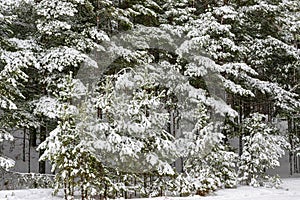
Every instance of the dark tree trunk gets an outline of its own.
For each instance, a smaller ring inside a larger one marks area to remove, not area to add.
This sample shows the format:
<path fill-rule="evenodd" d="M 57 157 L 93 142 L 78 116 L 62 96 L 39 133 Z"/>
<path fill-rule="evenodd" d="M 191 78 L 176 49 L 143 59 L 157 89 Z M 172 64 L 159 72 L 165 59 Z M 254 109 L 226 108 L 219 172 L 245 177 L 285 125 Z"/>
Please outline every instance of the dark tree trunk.
<path fill-rule="evenodd" d="M 289 153 L 289 157 L 290 171 L 290 175 L 294 174 L 293 173 L 293 151 L 292 153 L 293 149 L 293 140 L 292 136 L 293 138 L 292 133 L 292 121 L 290 117 L 288 119 L 288 126 L 289 138 L 289 142 L 291 146 L 291 149 Z"/>
<path fill-rule="evenodd" d="M 26 160 L 26 128 L 24 128 L 23 131 L 23 162 L 27 161 Z"/>
<path fill-rule="evenodd" d="M 32 172 L 31 171 L 31 145 L 32 141 L 30 140 L 32 140 L 31 135 L 31 131 L 29 134 L 29 138 L 28 153 L 28 173 Z M 29 130 L 30 132 L 30 129 Z"/>
<path fill-rule="evenodd" d="M 31 128 L 30 131 L 30 137 L 29 135 L 30 139 L 30 146 L 35 147 L 37 146 L 37 133 L 36 128 Z"/>
<path fill-rule="evenodd" d="M 239 105 L 239 118 L 240 128 L 241 126 L 240 130 L 239 143 L 239 156 L 241 156 L 243 152 L 243 139 L 242 141 L 243 135 L 242 125 L 243 121 L 243 105 L 242 100 L 240 100 Z"/>
<path fill-rule="evenodd" d="M 40 132 L 40 141 L 41 143 L 45 141 L 46 137 L 46 127 L 43 125 L 41 125 Z M 44 174 L 46 173 L 46 165 L 45 161 L 40 161 L 39 164 L 39 173 Z M 40 158 L 43 155 L 44 151 L 44 150 L 41 149 L 39 153 Z"/>

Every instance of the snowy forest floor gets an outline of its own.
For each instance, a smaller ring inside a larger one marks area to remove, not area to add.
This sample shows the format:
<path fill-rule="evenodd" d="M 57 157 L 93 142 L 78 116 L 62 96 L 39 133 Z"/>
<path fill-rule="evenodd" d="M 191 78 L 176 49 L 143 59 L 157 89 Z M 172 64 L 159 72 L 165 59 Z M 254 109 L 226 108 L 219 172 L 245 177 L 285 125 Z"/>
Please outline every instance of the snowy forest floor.
<path fill-rule="evenodd" d="M 203 197 L 198 196 L 188 197 L 159 197 L 151 199 L 153 200 L 195 200 L 199 199 L 208 200 L 300 200 L 300 178 L 284 178 L 282 186 L 281 184 L 281 189 L 263 188 L 256 188 L 245 186 L 241 186 L 236 189 L 228 189 L 220 190 L 209 196 Z M 31 189 L 29 190 L 12 190 L 0 191 L 0 200 L 61 200 L 63 199 L 61 195 L 55 197 L 51 195 L 52 191 L 51 189 Z M 140 200 L 151 200 L 149 199 L 137 199 Z"/>

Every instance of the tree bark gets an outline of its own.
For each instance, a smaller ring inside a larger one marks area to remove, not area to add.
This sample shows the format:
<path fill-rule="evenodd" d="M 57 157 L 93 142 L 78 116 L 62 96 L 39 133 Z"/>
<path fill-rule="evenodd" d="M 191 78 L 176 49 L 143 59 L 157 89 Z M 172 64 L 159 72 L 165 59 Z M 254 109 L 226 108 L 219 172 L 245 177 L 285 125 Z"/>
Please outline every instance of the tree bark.
<path fill-rule="evenodd" d="M 240 100 L 239 105 L 239 119 L 240 127 L 241 127 L 240 129 L 239 144 L 239 154 L 240 158 L 243 152 L 243 139 L 242 141 L 243 136 L 243 132 L 242 128 L 243 118 L 242 120 L 243 116 L 243 107 L 242 100 Z"/>
<path fill-rule="evenodd" d="M 292 136 L 293 138 L 292 133 L 292 121 L 290 117 L 288 119 L 288 126 L 289 138 L 289 142 L 291 146 L 290 152 L 289 153 L 289 157 L 290 171 L 290 175 L 293 175 L 293 158 L 292 160 L 293 154 L 293 141 Z"/>
<path fill-rule="evenodd" d="M 37 133 L 36 128 L 31 128 L 30 131 L 29 135 L 30 133 L 30 146 L 35 147 L 37 146 Z"/>
<path fill-rule="evenodd" d="M 45 141 L 46 137 L 46 129 L 45 125 L 41 125 L 40 130 L 40 141 L 41 143 Z M 46 173 L 46 165 L 45 161 L 39 161 L 39 173 L 44 174 Z M 40 158 L 43 155 L 44 151 L 45 150 L 40 149 L 39 154 Z"/>
<path fill-rule="evenodd" d="M 31 136 L 31 132 L 30 132 L 29 133 L 29 138 L 28 153 L 28 173 L 32 172 L 31 171 L 31 165 L 30 167 L 31 163 L 31 141 L 32 143 L 31 139 L 32 140 Z M 29 130 L 30 131 L 30 128 Z"/>

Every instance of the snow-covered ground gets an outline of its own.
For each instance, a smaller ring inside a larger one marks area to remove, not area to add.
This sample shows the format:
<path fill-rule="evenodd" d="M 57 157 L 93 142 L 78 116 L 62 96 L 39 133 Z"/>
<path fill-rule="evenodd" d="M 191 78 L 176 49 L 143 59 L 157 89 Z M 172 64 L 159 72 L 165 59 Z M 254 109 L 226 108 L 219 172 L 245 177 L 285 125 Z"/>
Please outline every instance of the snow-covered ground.
<path fill-rule="evenodd" d="M 254 188 L 246 186 L 241 186 L 236 189 L 232 189 L 220 190 L 213 194 L 209 196 L 205 197 L 196 196 L 192 197 L 163 197 L 153 198 L 153 200 L 200 200 L 198 199 L 207 200 L 300 200 L 300 178 L 288 178 L 283 180 L 282 189 L 262 188 Z M 28 190 L 22 190 L 0 191 L 0 200 L 63 200 L 62 196 L 54 197 L 51 195 L 52 191 L 51 189 L 32 189 Z M 150 200 L 148 199 L 138 199 L 141 200 Z"/>

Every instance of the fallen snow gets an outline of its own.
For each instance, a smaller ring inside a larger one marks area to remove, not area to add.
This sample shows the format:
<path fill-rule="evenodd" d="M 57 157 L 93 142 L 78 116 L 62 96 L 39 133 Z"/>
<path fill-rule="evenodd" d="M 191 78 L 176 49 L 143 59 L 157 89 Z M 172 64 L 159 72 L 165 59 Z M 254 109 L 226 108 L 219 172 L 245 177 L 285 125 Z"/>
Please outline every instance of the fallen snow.
<path fill-rule="evenodd" d="M 52 189 L 31 189 L 27 190 L 8 190 L 0 191 L 0 200 L 61 200 L 64 198 L 60 197 L 56 197 L 52 196 Z"/>
<path fill-rule="evenodd" d="M 263 188 L 256 188 L 245 186 L 238 187 L 237 189 L 230 189 L 220 190 L 209 196 L 205 197 L 196 196 L 190 197 L 163 197 L 153 198 L 152 200 L 206 200 L 300 200 L 300 178 L 288 178 L 283 180 L 283 184 L 281 185 L 281 189 Z M 51 195 L 52 191 L 51 189 L 31 189 L 29 190 L 10 190 L 0 191 L 0 200 L 61 200 L 63 199 L 62 195 L 55 197 Z M 140 200 L 151 200 L 149 199 L 137 199 Z"/>

